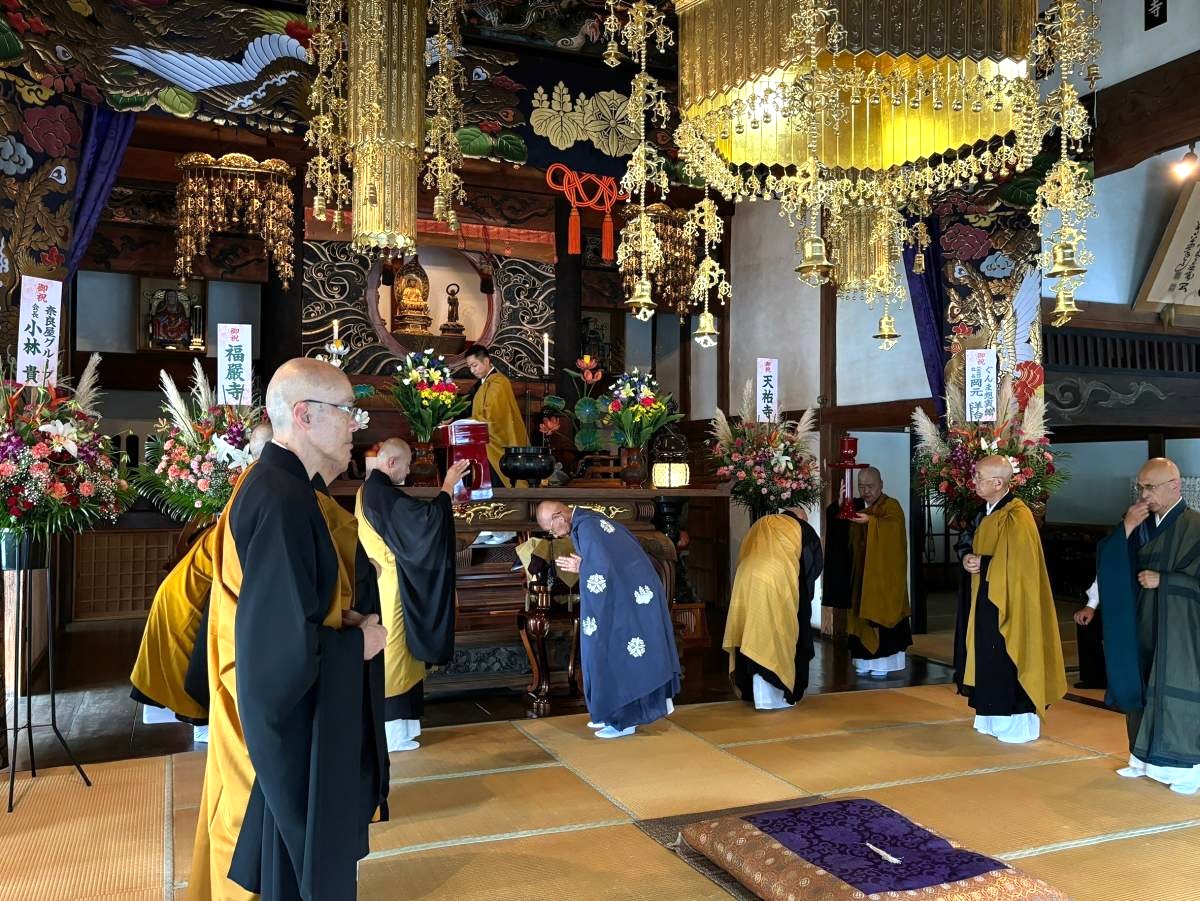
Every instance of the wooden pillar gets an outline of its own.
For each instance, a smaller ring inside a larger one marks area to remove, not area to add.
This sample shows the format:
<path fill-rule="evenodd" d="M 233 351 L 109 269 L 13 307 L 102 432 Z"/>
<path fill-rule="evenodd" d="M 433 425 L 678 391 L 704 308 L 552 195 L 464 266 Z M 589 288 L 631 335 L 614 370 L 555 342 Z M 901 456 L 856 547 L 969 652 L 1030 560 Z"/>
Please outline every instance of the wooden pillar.
<path fill-rule="evenodd" d="M 911 584 L 912 631 L 916 634 L 923 634 L 928 631 L 927 620 L 927 594 L 925 586 L 923 553 L 926 536 L 926 524 L 923 494 L 917 486 L 915 479 L 910 478 L 910 520 L 908 524 L 908 532 Z M 917 435 L 910 429 L 910 459 L 916 456 L 918 444 Z"/>
<path fill-rule="evenodd" d="M 302 288 L 305 271 L 304 248 L 304 189 L 303 170 L 299 169 L 291 184 L 294 197 L 293 218 L 294 274 L 288 289 L 284 290 L 272 266 L 264 287 L 260 309 L 260 352 L 256 376 L 263 393 L 271 377 L 279 366 L 302 353 L 302 315 L 303 305 Z"/>
<path fill-rule="evenodd" d="M 556 252 L 555 275 L 555 291 L 554 360 L 557 377 L 557 393 L 565 398 L 571 396 L 573 382 L 564 369 L 573 366 L 581 351 L 580 334 L 582 311 L 582 255 L 568 254 L 568 227 L 570 207 L 565 198 L 560 196 L 555 198 L 555 244 Z"/>
<path fill-rule="evenodd" d="M 691 410 L 691 352 L 692 344 L 690 327 L 691 323 L 691 313 L 685 310 L 679 317 L 679 390 L 676 398 L 680 411 L 685 415 L 685 419 L 690 418 Z"/>

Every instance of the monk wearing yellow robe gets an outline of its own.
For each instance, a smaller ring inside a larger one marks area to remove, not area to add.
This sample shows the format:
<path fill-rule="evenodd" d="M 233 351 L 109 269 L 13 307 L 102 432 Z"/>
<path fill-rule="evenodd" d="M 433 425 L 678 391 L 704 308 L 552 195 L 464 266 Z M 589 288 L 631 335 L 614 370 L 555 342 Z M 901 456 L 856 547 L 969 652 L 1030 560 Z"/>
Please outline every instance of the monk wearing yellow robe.
<path fill-rule="evenodd" d="M 188 690 L 187 677 L 209 600 L 213 573 L 212 555 L 216 536 L 215 528 L 208 527 L 194 541 L 157 590 L 148 617 L 137 659 L 130 677 L 133 698 L 143 704 L 172 711 L 181 720 L 202 727 L 207 721 L 207 685 L 198 686 L 203 691 Z"/>
<path fill-rule="evenodd" d="M 909 619 L 907 531 L 904 513 L 899 501 L 884 494 L 881 473 L 874 467 L 867 467 L 859 473 L 858 486 L 862 507 L 850 524 L 849 535 L 851 566 L 851 601 L 847 616 L 848 643 L 857 674 L 885 680 L 890 673 L 905 670 L 906 651 L 913 641 Z"/>
<path fill-rule="evenodd" d="M 487 455 L 492 471 L 493 484 L 514 487 L 509 479 L 500 472 L 499 463 L 507 447 L 529 446 L 528 433 L 521 415 L 510 380 L 493 366 L 489 349 L 478 344 L 467 350 L 466 361 L 472 375 L 479 380 L 472 400 L 471 419 L 488 423 L 489 433 Z M 526 483 L 520 481 L 516 487 L 525 487 Z"/>
<path fill-rule="evenodd" d="M 157 590 L 148 617 L 137 659 L 130 678 L 132 686 L 131 696 L 144 705 L 143 719 L 146 723 L 183 721 L 194 724 L 194 741 L 208 741 L 207 715 L 208 695 L 205 634 L 213 571 L 212 557 L 217 531 L 209 524 L 192 537 L 191 543 Z M 256 459 L 273 435 L 269 423 L 258 423 L 252 431 L 247 448 L 251 459 Z"/>
<path fill-rule="evenodd" d="M 811 620 L 815 583 L 822 571 L 823 561 L 820 539 L 799 507 L 760 518 L 749 530 L 741 544 L 723 643 L 729 656 L 731 679 L 740 696 L 761 711 L 791 707 L 806 691 L 809 679 L 808 667 L 815 654 Z"/>
<path fill-rule="evenodd" d="M 419 747 L 420 721 L 424 708 L 423 688 L 427 665 L 445 665 L 452 660 L 454 649 L 456 585 L 456 545 L 452 493 L 471 465 L 466 459 L 451 465 L 437 496 L 431 500 L 413 497 L 401 489 L 411 467 L 412 451 L 405 441 L 395 438 L 383 441 L 374 457 L 367 457 L 368 474 L 357 496 L 355 513 L 359 526 L 359 539 L 376 570 L 383 625 L 389 630 L 385 653 L 385 728 L 388 752 L 413 751 Z"/>
<path fill-rule="evenodd" d="M 1036 523 L 1028 507 L 1008 490 L 1014 469 L 1008 458 L 993 456 L 978 461 L 975 475 L 976 491 L 986 507 L 971 539 L 970 550 L 963 558 L 963 567 L 970 575 L 969 598 L 960 606 L 956 645 L 955 678 L 976 714 L 974 729 L 1008 743 L 1022 743 L 1038 739 L 1044 709 L 1064 696 L 1067 689 L 1057 616 Z"/>
<path fill-rule="evenodd" d="M 383 735 L 383 652 L 387 631 L 380 625 L 374 572 L 357 539 L 357 522 L 320 488 L 345 470 L 359 420 L 349 379 L 329 364 L 301 358 L 282 365 L 267 388 L 266 404 L 276 437 L 240 481 L 217 523 L 207 638 L 210 739 L 189 886 L 190 899 L 347 900 L 357 897 L 357 862 L 368 853 L 368 827 L 377 810 L 386 815 L 388 763 Z"/>

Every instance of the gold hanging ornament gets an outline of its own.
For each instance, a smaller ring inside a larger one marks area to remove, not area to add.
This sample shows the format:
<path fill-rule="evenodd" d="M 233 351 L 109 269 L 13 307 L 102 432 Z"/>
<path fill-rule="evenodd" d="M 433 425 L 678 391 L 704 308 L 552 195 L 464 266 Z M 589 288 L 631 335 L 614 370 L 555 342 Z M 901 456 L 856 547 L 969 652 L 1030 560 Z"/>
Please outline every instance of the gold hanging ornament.
<path fill-rule="evenodd" d="M 294 173 L 289 165 L 278 159 L 259 161 L 240 153 L 227 154 L 217 159 L 206 153 L 188 153 L 175 163 L 183 174 L 176 193 L 178 217 L 176 273 L 183 288 L 191 278 L 194 257 L 206 253 L 211 235 L 220 232 L 243 232 L 261 238 L 267 255 L 285 289 L 289 286 L 293 273 L 294 198 L 290 183 Z"/>
<path fill-rule="evenodd" d="M 436 29 L 433 45 L 435 71 L 428 84 L 426 105 L 432 112 L 426 137 L 427 162 L 423 185 L 435 192 L 433 208 L 434 218 L 447 224 L 451 230 L 458 231 L 459 222 L 454 206 L 466 199 L 459 171 L 464 159 L 457 133 L 464 123 L 465 115 L 458 89 L 465 80 L 462 66 L 458 58 L 462 44 L 458 22 L 460 0 L 430 0 L 429 19 Z"/>
<path fill-rule="evenodd" d="M 658 189 L 661 199 L 665 200 L 669 186 L 664 158 L 652 149 L 647 139 L 647 119 L 665 128 L 671 115 L 664 88 L 646 71 L 651 43 L 662 53 L 674 43 L 674 37 L 657 5 L 644 0 L 639 0 L 627 5 L 608 0 L 604 29 L 609 42 L 604 59 L 610 67 L 619 64 L 619 46 L 623 45 L 638 69 L 633 78 L 627 110 L 629 120 L 638 130 L 638 144 L 631 157 L 621 183 L 624 192 L 636 200 L 637 212 L 623 230 L 618 255 L 619 264 L 636 259 L 637 276 L 625 305 L 638 320 L 647 321 L 653 316 L 656 306 L 652 296 L 649 274 L 663 264 L 663 247 L 648 211 L 647 187 L 653 185 Z M 624 23 L 618 14 L 619 8 L 626 16 Z"/>
<path fill-rule="evenodd" d="M 706 307 L 700 314 L 697 328 L 693 335 L 694 340 L 699 347 L 709 349 L 717 346 L 719 335 L 714 316 Z"/>
<path fill-rule="evenodd" d="M 877 333 L 873 337 L 881 342 L 877 348 L 886 351 L 892 349 L 897 343 L 901 335 L 895 330 L 895 319 L 890 313 L 888 308 L 885 304 L 884 312 L 879 321 Z"/>
<path fill-rule="evenodd" d="M 1055 327 L 1061 327 L 1067 324 L 1074 315 L 1081 311 L 1075 302 L 1074 293 L 1070 286 L 1069 280 L 1065 279 L 1059 283 L 1056 292 L 1056 304 L 1052 312 L 1051 325 Z"/>
<path fill-rule="evenodd" d="M 695 267 L 694 242 L 686 231 L 687 212 L 673 209 L 662 203 L 652 203 L 644 210 L 655 235 L 658 254 L 652 257 L 645 268 L 645 273 L 662 308 L 682 313 L 688 309 L 691 299 L 690 294 Z M 626 295 L 630 295 L 643 270 L 641 263 L 641 242 L 636 232 L 643 224 L 640 207 L 633 202 L 625 206 L 624 215 L 631 217 L 622 230 L 620 248 L 624 253 L 618 253 L 618 267 L 623 276 L 623 282 Z M 626 229 L 632 232 L 626 240 Z"/>

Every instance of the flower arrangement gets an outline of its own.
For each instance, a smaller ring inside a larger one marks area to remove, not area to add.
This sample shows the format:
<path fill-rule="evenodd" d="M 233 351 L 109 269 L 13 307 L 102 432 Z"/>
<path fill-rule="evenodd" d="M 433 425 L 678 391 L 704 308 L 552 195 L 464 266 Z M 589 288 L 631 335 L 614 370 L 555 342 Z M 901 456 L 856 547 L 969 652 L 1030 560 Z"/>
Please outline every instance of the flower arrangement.
<path fill-rule="evenodd" d="M 457 387 L 443 356 L 435 356 L 432 349 L 410 353 L 399 367 L 392 389 L 393 399 L 407 420 L 417 442 L 431 443 L 434 429 L 443 422 L 457 418 L 467 409 L 469 401 L 465 396 L 459 396 Z"/>
<path fill-rule="evenodd" d="M 154 436 L 148 441 L 145 454 L 146 462 L 134 480 L 139 491 L 167 514 L 180 521 L 217 516 L 228 501 L 237 480 L 252 460 L 248 447 L 251 431 L 262 419 L 261 407 L 219 405 L 199 361 L 195 359 L 192 390 L 186 399 L 165 371 L 159 375 L 165 399 L 162 409 L 165 416 L 157 422 Z"/>
<path fill-rule="evenodd" d="M 561 426 L 560 418 L 555 413 L 566 413 L 575 424 L 575 448 L 582 452 L 599 452 L 603 447 L 600 430 L 605 425 L 610 399 L 602 394 L 596 394 L 596 387 L 604 375 L 598 361 L 588 354 L 576 360 L 577 370 L 565 370 L 576 383 L 578 396 L 572 411 L 567 411 L 565 399 L 552 395 L 543 399 L 544 410 L 550 410 L 549 414 L 544 413 L 540 429 L 547 438 Z"/>
<path fill-rule="evenodd" d="M 644 448 L 655 433 L 668 424 L 683 419 L 683 414 L 669 412 L 668 407 L 672 397 L 669 393 L 661 394 L 657 382 L 649 372 L 641 372 L 636 367 L 630 372 L 624 373 L 610 386 L 607 413 L 607 419 L 614 429 L 614 437 L 619 447 L 630 448 Z"/>
<path fill-rule="evenodd" d="M 959 418 L 964 407 L 961 389 L 951 388 L 947 395 L 948 425 L 944 430 L 919 408 L 912 417 L 919 444 L 913 465 L 917 485 L 944 509 L 947 521 L 961 526 L 970 521 L 983 504 L 975 493 L 975 465 L 982 458 L 993 455 L 1006 456 L 1014 468 L 1010 491 L 1037 512 L 1043 510 L 1047 500 L 1070 476 L 1056 464 L 1065 456 L 1051 452 L 1049 434 L 1045 424 L 1045 406 L 1042 396 L 1023 387 L 1038 378 L 1024 363 L 1017 382 L 1005 377 L 998 390 L 996 422 L 965 422 Z"/>
<path fill-rule="evenodd" d="M 719 478 L 732 480 L 731 497 L 735 503 L 746 508 L 755 519 L 792 507 L 811 507 L 822 499 L 822 487 L 819 462 L 813 448 L 816 439 L 814 411 L 808 410 L 799 421 L 786 420 L 754 421 L 753 385 L 748 383 L 744 397 L 740 421 L 731 421 L 720 408 L 715 411 L 710 445 Z"/>
<path fill-rule="evenodd" d="M 14 360 L 4 360 L 5 379 L 0 384 L 0 494 L 5 508 L 0 514 L 0 528 L 10 533 L 44 539 L 52 535 L 82 531 L 100 520 L 115 521 L 135 496 L 125 477 L 125 457 L 110 454 L 106 438 L 100 433 L 98 409 L 99 392 L 98 379 L 99 354 L 92 356 L 74 390 L 63 386 L 50 388 L 25 385 L 12 379 Z"/>

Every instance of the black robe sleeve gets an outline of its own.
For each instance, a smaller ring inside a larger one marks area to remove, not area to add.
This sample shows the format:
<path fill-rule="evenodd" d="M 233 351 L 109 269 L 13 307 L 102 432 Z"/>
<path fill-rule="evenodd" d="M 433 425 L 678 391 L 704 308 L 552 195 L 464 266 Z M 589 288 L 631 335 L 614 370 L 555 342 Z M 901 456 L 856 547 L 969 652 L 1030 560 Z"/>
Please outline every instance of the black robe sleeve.
<path fill-rule="evenodd" d="M 363 636 L 359 629 L 338 630 L 324 626 L 338 571 L 336 551 L 310 485 L 279 467 L 263 467 L 240 494 L 231 513 L 232 532 L 243 573 L 234 628 L 239 715 L 248 752 L 256 777 L 230 870 L 230 879 L 265 898 L 352 899 L 356 896 L 357 861 L 367 853 L 367 824 L 359 804 L 364 754 L 364 689 Z"/>
<path fill-rule="evenodd" d="M 362 503 L 365 518 L 384 540 L 395 557 L 403 605 L 406 642 L 413 657 L 431 665 L 442 665 L 450 662 L 454 649 L 456 568 L 456 544 L 452 501 L 444 491 L 430 501 L 412 497 L 394 487 L 383 473 L 374 471 L 364 485 Z"/>

